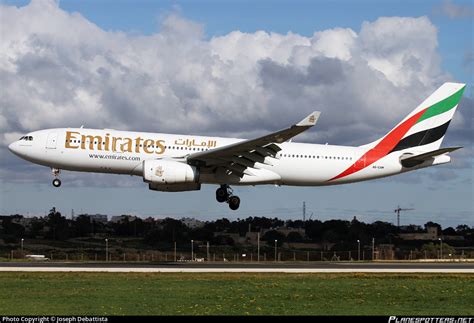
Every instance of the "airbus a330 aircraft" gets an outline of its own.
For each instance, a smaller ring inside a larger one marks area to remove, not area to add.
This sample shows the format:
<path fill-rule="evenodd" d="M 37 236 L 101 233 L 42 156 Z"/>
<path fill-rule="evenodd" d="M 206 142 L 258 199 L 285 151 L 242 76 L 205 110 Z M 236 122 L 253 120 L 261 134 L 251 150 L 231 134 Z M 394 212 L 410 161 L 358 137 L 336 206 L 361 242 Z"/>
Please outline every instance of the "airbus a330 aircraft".
<path fill-rule="evenodd" d="M 65 128 L 42 130 L 29 133 L 10 145 L 9 150 L 27 161 L 50 167 L 54 176 L 53 185 L 58 188 L 61 184 L 59 177 L 60 170 L 122 174 L 141 176 L 151 190 L 172 192 L 200 190 L 202 184 L 217 184 L 216 198 L 218 202 L 227 202 L 232 211 L 238 209 L 241 199 L 233 194 L 229 185 L 256 185 L 267 184 L 301 186 L 318 186 L 350 183 L 384 177 L 422 168 L 450 162 L 448 153 L 462 147 L 439 148 L 464 91 L 465 84 L 445 83 L 382 138 L 366 145 L 354 147 L 287 142 L 292 138 L 315 125 L 321 113 L 315 111 L 300 122 L 290 127 L 259 138 L 247 140 L 242 139 L 121 131 L 110 129 Z"/>

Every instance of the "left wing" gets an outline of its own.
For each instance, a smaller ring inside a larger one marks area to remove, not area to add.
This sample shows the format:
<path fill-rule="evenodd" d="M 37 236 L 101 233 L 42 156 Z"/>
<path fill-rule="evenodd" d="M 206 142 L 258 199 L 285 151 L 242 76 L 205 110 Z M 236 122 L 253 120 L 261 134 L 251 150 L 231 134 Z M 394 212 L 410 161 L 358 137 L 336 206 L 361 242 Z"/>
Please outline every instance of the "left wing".
<path fill-rule="evenodd" d="M 282 143 L 310 128 L 315 125 L 320 115 L 320 111 L 314 111 L 304 119 L 298 123 L 293 125 L 288 128 L 254 139 L 246 140 L 207 151 L 199 152 L 190 155 L 186 158 L 189 164 L 203 166 L 222 166 L 232 173 L 240 177 L 245 174 L 253 176 L 252 172 L 247 168 L 253 168 L 257 162 L 271 164 L 268 160 L 266 162 L 264 157 L 271 157 L 275 158 L 277 153 L 282 149 L 277 144 Z"/>

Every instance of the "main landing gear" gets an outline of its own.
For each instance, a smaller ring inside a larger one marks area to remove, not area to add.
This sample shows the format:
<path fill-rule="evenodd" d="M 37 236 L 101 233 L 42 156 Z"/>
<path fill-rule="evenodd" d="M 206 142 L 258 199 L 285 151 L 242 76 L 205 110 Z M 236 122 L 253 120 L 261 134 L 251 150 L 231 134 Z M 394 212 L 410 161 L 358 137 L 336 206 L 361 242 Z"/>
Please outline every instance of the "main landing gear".
<path fill-rule="evenodd" d="M 233 192 L 231 188 L 227 185 L 221 185 L 216 191 L 216 200 L 221 203 L 226 202 L 229 204 L 229 208 L 233 210 L 237 210 L 239 207 L 240 203 L 240 199 L 238 196 L 232 195 Z"/>
<path fill-rule="evenodd" d="M 61 180 L 59 179 L 60 169 L 54 168 L 52 168 L 52 173 L 55 178 L 53 179 L 52 184 L 55 187 L 60 187 L 61 185 Z"/>

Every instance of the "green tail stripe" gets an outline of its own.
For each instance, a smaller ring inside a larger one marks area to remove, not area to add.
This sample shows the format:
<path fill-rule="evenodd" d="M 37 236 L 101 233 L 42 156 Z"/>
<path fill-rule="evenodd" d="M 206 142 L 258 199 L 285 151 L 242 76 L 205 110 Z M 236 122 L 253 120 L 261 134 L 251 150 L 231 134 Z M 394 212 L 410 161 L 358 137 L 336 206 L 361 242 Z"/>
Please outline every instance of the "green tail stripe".
<path fill-rule="evenodd" d="M 465 85 L 463 88 L 449 97 L 435 104 L 427 109 L 417 122 L 418 123 L 424 120 L 448 111 L 456 106 L 459 102 L 463 94 L 465 87 Z"/>

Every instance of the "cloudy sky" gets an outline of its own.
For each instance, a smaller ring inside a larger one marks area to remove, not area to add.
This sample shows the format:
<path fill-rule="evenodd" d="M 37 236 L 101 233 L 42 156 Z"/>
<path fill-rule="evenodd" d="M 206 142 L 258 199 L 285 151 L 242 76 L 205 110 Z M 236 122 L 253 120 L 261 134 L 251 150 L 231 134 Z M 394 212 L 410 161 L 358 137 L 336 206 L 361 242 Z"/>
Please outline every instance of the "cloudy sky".
<path fill-rule="evenodd" d="M 330 218 L 351 219 L 355 216 L 364 221 L 396 221 L 393 209 L 398 205 L 416 209 L 403 215 L 401 224 L 422 224 L 433 219 L 445 226 L 464 223 L 474 225 L 473 154 L 473 29 L 474 9 L 470 1 L 385 1 L 381 6 L 379 1 L 77 1 L 3 1 L 0 6 L 0 213 L 43 214 L 54 205 L 65 214 L 87 212 L 113 215 L 127 213 L 143 216 L 193 216 L 204 220 L 225 217 L 235 219 L 250 216 L 275 216 L 291 219 L 301 218 L 303 200 L 307 203 L 308 216 L 324 220 Z M 323 111 L 318 126 L 294 139 L 302 142 L 359 145 L 375 140 L 389 130 L 446 80 L 467 83 L 467 89 L 447 134 L 444 145 L 463 145 L 464 149 L 454 153 L 451 164 L 371 182 L 324 188 L 260 187 L 236 187 L 242 201 L 240 209 L 234 213 L 214 199 L 215 186 L 204 186 L 200 192 L 172 193 L 150 192 L 139 177 L 62 172 L 62 189 L 53 189 L 49 169 L 20 160 L 6 149 L 7 145 L 29 131 L 55 127 L 80 126 L 129 130 L 212 135 L 250 138 L 285 127 L 315 110 Z"/>

